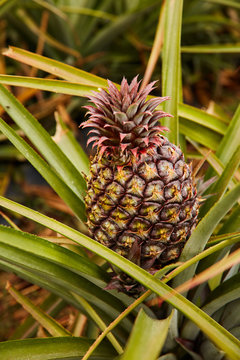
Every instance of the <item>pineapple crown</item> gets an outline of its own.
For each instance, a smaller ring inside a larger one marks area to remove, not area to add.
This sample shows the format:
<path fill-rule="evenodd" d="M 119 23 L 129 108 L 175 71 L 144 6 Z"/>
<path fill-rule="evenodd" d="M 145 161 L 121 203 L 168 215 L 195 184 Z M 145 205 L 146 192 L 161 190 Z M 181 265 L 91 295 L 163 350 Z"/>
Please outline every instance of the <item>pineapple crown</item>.
<path fill-rule="evenodd" d="M 90 115 L 89 119 L 81 124 L 81 128 L 90 127 L 95 128 L 89 131 L 92 135 L 89 139 L 87 144 L 94 142 L 93 147 L 98 147 L 100 157 L 104 152 L 111 153 L 116 153 L 120 152 L 131 151 L 133 155 L 137 157 L 157 145 L 161 145 L 160 132 L 164 131 L 168 131 L 168 128 L 161 126 L 158 121 L 163 117 L 171 117 L 173 116 L 163 111 L 159 111 L 155 110 L 158 105 L 164 101 L 170 99 L 169 97 L 157 97 L 146 101 L 147 96 L 154 88 L 156 81 L 152 82 L 142 90 L 139 90 L 138 76 L 136 76 L 129 85 L 125 78 L 122 79 L 120 90 L 108 79 L 108 92 L 102 89 L 98 92 L 93 92 L 93 96 L 88 96 L 89 99 L 96 107 L 90 105 L 85 107 Z"/>

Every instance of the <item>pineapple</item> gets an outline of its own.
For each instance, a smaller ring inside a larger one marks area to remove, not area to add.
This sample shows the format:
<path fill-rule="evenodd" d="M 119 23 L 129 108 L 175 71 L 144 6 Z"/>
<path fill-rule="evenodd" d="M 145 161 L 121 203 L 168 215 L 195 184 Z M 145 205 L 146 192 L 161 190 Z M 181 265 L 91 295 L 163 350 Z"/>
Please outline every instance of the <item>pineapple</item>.
<path fill-rule="evenodd" d="M 123 77 L 120 92 L 110 80 L 108 91 L 102 90 L 88 97 L 96 106 L 86 106 L 91 117 L 80 126 L 93 128 L 89 133 L 93 134 L 87 142 L 94 142 L 93 147 L 97 147 L 97 152 L 91 162 L 90 174 L 87 179 L 88 185 L 85 201 L 87 214 L 87 225 L 94 239 L 132 261 L 152 273 L 169 263 L 174 262 L 179 258 L 184 245 L 196 223 L 199 205 L 195 186 L 192 179 L 190 167 L 185 163 L 183 154 L 180 148 L 169 142 L 167 138 L 161 135 L 161 131 L 168 130 L 159 124 L 159 118 L 168 117 L 172 115 L 154 109 L 169 97 L 159 97 L 146 101 L 147 96 L 154 87 L 155 81 L 148 85 L 145 89 L 138 91 L 139 83 L 136 76 L 129 85 Z M 142 290 L 141 286 L 125 274 L 114 272 L 109 288 L 115 288 L 129 294 L 137 294 Z"/>

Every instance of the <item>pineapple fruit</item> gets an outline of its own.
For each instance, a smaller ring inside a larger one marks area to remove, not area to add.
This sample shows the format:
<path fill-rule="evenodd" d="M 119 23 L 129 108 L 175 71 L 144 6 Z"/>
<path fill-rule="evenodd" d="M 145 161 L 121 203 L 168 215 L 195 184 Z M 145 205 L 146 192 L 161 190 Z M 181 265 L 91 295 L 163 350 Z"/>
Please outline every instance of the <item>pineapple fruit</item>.
<path fill-rule="evenodd" d="M 97 153 L 91 161 L 90 174 L 87 180 L 88 186 L 85 200 L 87 215 L 87 225 L 94 239 L 132 261 L 152 273 L 169 263 L 174 262 L 179 258 L 184 245 L 196 223 L 199 205 L 195 186 L 192 179 L 190 166 L 185 163 L 183 154 L 180 148 L 169 142 L 167 138 L 161 135 L 161 131 L 168 130 L 159 124 L 159 118 L 172 116 L 162 111 L 157 111 L 156 107 L 169 97 L 162 97 L 146 100 L 148 95 L 154 87 L 155 82 L 150 83 L 145 89 L 139 91 L 139 83 L 136 76 L 129 85 L 124 77 L 119 90 L 110 80 L 108 91 L 102 90 L 89 97 L 90 101 L 96 106 L 86 106 L 90 118 L 80 126 L 94 128 L 89 132 L 92 134 L 87 143 L 94 142 L 93 147 L 97 147 Z M 112 280 L 108 288 L 115 288 L 129 294 L 137 294 L 143 289 L 140 285 L 123 273 L 113 272 Z"/>

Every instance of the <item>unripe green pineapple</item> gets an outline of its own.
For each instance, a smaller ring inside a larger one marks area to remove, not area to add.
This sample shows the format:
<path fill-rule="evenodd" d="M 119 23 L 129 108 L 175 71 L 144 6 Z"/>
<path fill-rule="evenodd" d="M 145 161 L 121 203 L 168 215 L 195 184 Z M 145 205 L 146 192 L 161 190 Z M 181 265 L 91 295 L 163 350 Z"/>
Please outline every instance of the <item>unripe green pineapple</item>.
<path fill-rule="evenodd" d="M 92 135 L 88 142 L 94 141 L 93 146 L 97 146 L 97 153 L 91 162 L 90 173 L 86 198 L 87 224 L 94 239 L 134 262 L 148 271 L 153 272 L 167 264 L 176 261 L 180 255 L 183 247 L 196 223 L 199 205 L 195 187 L 192 180 L 190 167 L 186 164 L 181 149 L 170 143 L 167 138 L 160 134 L 165 128 L 159 125 L 159 118 L 168 117 L 172 115 L 154 109 L 162 102 L 169 99 L 168 97 L 156 98 L 146 101 L 146 97 L 154 87 L 154 82 L 148 85 L 145 89 L 138 91 L 139 83 L 135 77 L 130 85 L 123 78 L 120 92 L 110 80 L 108 91 L 102 90 L 89 97 L 96 107 L 86 106 L 90 115 L 88 120 L 81 125 L 85 127 L 92 127 Z M 114 274 L 110 286 L 131 294 L 140 292 L 142 287 L 124 273 Z"/>

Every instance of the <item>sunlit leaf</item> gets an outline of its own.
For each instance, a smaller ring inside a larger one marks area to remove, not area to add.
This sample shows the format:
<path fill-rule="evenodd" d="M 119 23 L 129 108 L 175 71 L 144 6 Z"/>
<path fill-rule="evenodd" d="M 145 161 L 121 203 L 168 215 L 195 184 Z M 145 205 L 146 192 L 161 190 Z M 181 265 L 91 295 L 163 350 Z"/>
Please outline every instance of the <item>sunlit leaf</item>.
<path fill-rule="evenodd" d="M 121 356 L 121 360 L 151 360 L 156 358 L 160 353 L 166 339 L 171 319 L 171 316 L 163 320 L 159 320 L 153 319 L 147 316 L 144 311 L 140 311 L 136 320 L 129 340 L 123 355 Z"/>
<path fill-rule="evenodd" d="M 71 336 L 71 333 L 63 327 L 55 320 L 48 315 L 42 310 L 36 306 L 25 296 L 20 293 L 22 292 L 17 291 L 9 282 L 7 285 L 7 289 L 9 293 L 13 296 L 16 301 L 22 305 L 25 310 L 29 313 L 53 336 Z"/>

